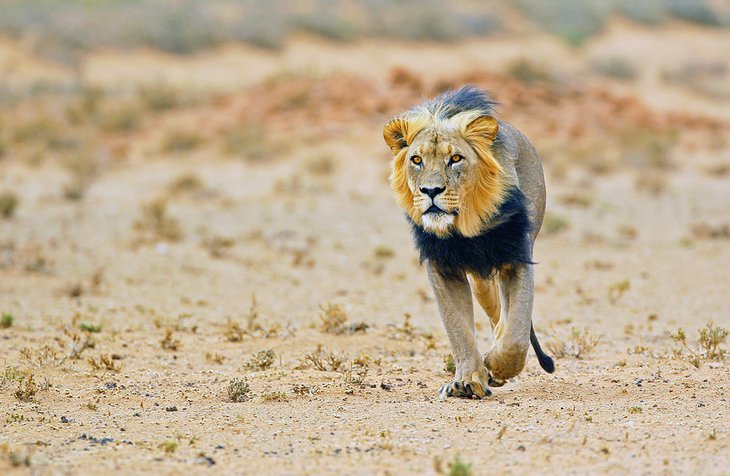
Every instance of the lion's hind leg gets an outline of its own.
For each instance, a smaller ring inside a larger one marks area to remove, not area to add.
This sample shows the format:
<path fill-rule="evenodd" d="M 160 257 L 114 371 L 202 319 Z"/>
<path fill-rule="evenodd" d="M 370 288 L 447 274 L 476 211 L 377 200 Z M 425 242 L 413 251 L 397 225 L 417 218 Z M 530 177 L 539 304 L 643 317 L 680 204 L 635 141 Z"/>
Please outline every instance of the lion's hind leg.
<path fill-rule="evenodd" d="M 470 274 L 473 292 L 478 302 L 489 318 L 494 333 L 495 339 L 499 339 L 503 333 L 504 323 L 500 318 L 501 314 L 501 308 L 499 288 L 499 280 L 498 275 L 488 279 L 481 278 Z"/>

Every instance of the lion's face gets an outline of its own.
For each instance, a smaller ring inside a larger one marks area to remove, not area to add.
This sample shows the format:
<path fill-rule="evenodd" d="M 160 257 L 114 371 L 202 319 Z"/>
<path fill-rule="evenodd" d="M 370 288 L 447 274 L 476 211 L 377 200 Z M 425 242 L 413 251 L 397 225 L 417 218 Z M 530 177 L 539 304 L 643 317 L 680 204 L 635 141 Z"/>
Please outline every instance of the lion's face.
<path fill-rule="evenodd" d="M 395 154 L 392 166 L 391 184 L 401 205 L 413 220 L 427 231 L 443 238 L 455 232 L 468 236 L 476 236 L 482 230 L 485 219 L 495 212 L 503 193 L 500 166 L 492 156 L 489 149 L 497 133 L 497 122 L 489 116 L 471 117 L 455 117 L 448 120 L 434 120 L 433 116 L 407 116 L 394 119 L 385 126 L 384 138 Z"/>
<path fill-rule="evenodd" d="M 468 193 L 469 177 L 474 176 L 474 169 L 478 164 L 478 158 L 464 138 L 456 131 L 437 126 L 433 126 L 419 133 L 405 154 L 405 167 L 408 187 L 413 197 L 413 208 L 414 218 L 420 216 L 420 222 L 424 229 L 443 237 L 450 234 L 459 213 L 461 192 Z"/>

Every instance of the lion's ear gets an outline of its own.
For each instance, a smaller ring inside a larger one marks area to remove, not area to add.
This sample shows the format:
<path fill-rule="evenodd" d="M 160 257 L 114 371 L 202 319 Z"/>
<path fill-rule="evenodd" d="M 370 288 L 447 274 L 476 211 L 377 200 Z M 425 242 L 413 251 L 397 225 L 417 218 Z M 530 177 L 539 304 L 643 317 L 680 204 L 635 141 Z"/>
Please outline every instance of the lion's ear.
<path fill-rule="evenodd" d="M 490 145 L 496 139 L 499 127 L 496 119 L 491 116 L 485 115 L 478 117 L 470 122 L 466 127 L 463 135 L 467 140 L 472 139 L 476 140 L 485 139 L 489 141 Z"/>
<path fill-rule="evenodd" d="M 402 118 L 396 118 L 389 121 L 385 126 L 383 132 L 384 139 L 387 145 L 390 147 L 394 154 L 398 153 L 399 151 L 408 146 L 406 139 L 408 128 L 408 121 Z"/>

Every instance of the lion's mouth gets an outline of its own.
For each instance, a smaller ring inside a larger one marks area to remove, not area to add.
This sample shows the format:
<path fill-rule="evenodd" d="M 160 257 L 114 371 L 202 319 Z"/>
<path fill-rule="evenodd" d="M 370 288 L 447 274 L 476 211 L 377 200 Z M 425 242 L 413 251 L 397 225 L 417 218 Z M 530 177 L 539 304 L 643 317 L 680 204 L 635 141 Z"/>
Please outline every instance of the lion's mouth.
<path fill-rule="evenodd" d="M 423 213 L 424 215 L 429 214 L 449 214 L 448 212 L 440 208 L 434 204 L 433 204 Z"/>

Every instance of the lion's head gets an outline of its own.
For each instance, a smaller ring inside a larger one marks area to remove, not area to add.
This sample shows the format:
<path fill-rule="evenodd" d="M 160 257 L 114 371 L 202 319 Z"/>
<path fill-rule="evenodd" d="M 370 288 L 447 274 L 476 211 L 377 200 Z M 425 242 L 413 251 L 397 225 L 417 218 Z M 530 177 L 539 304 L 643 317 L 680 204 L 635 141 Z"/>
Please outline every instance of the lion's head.
<path fill-rule="evenodd" d="M 392 187 L 400 204 L 414 222 L 420 225 L 427 231 L 444 238 L 454 232 L 470 237 L 477 236 L 498 209 L 506 190 L 501 167 L 492 153 L 492 146 L 497 138 L 499 126 L 492 114 L 494 104 L 485 93 L 469 86 L 454 92 L 450 92 L 398 116 L 387 123 L 384 129 L 384 138 L 394 155 L 390 179 Z"/>

